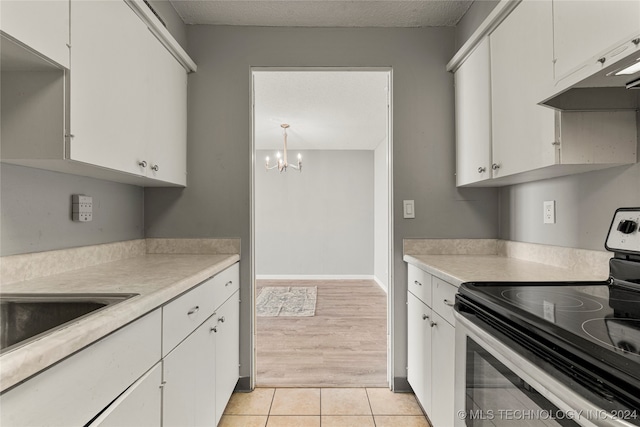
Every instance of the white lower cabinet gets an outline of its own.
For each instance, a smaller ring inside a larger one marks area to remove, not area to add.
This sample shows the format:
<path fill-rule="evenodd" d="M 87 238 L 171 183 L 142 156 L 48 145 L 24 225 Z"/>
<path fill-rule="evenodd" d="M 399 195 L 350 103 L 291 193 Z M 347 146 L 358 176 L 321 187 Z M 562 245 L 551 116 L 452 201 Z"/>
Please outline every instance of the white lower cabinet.
<path fill-rule="evenodd" d="M 139 319 L 35 376 L 23 383 L 3 393 L 0 397 L 0 426 L 59 426 L 86 425 L 107 408 L 126 390 L 140 378 L 160 360 L 160 310 L 156 310 Z M 156 393 L 138 397 L 152 405 L 160 405 L 160 396 Z"/>
<path fill-rule="evenodd" d="M 215 416 L 215 338 L 212 329 L 212 316 L 199 327 L 170 353 L 163 360 L 163 426 L 195 426 L 214 425 L 213 420 Z"/>
<path fill-rule="evenodd" d="M 411 293 L 408 293 L 408 355 L 407 378 L 413 390 L 416 397 L 421 403 L 424 409 L 427 413 L 431 413 L 431 402 L 432 388 L 426 384 L 429 382 L 431 361 L 431 347 L 432 349 L 430 326 L 431 309 Z"/>
<path fill-rule="evenodd" d="M 456 287 L 435 277 L 424 281 L 432 284 L 427 291 L 431 293 L 433 304 L 433 308 L 426 304 L 410 291 L 407 295 L 408 313 L 408 319 L 407 379 L 433 427 L 446 427 L 454 425 L 454 384 L 455 372 L 454 368 L 455 352 L 455 327 L 447 321 L 453 296 L 451 292 Z M 408 265 L 409 270 L 420 270 L 413 266 Z M 425 271 L 421 273 L 430 277 Z M 411 276 L 415 275 L 414 271 Z"/>
<path fill-rule="evenodd" d="M 97 427 L 217 426 L 239 377 L 239 273 L 237 263 L 157 309 L 0 395 L 0 426 L 68 426 L 75 425 Z"/>
<path fill-rule="evenodd" d="M 215 376 L 216 380 L 215 403 L 215 415 L 216 425 L 219 423 L 225 408 L 237 383 L 239 375 L 239 292 L 235 292 L 229 300 L 224 304 L 220 308 L 214 316 L 216 322 L 215 331 Z"/>
<path fill-rule="evenodd" d="M 179 426 L 215 426 L 219 421 L 239 378 L 239 270 L 237 263 L 170 302 L 163 307 L 163 427 Z"/>
<path fill-rule="evenodd" d="M 131 386 L 121 395 L 102 413 L 88 426 L 91 427 L 120 427 L 125 426 L 148 427 L 156 427 L 161 425 L 161 389 L 159 386 L 162 374 L 161 363 L 157 363 L 153 368 Z"/>

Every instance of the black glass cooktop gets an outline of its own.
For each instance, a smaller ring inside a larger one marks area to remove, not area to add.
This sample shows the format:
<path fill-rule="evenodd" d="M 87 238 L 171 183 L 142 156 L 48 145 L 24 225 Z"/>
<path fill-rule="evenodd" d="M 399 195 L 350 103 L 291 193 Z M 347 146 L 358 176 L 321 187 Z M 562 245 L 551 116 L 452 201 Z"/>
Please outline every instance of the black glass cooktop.
<path fill-rule="evenodd" d="M 470 295 L 476 300 L 500 312 L 506 317 L 519 318 L 520 323 L 524 322 L 560 336 L 578 346 L 588 348 L 600 347 L 639 365 L 637 374 L 640 381 L 640 285 L 637 289 L 621 283 L 595 282 L 551 284 L 547 283 L 466 283 L 461 293 Z"/>

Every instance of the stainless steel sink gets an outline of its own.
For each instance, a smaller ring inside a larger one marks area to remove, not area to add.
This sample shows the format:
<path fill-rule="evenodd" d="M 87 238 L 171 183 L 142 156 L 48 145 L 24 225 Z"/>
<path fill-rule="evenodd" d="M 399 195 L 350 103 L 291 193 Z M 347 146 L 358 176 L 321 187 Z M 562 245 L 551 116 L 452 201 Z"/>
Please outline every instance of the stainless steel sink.
<path fill-rule="evenodd" d="M 70 322 L 81 318 L 109 306 L 123 301 L 138 294 L 0 294 L 0 354 L 12 350 L 48 333 L 55 331 Z"/>

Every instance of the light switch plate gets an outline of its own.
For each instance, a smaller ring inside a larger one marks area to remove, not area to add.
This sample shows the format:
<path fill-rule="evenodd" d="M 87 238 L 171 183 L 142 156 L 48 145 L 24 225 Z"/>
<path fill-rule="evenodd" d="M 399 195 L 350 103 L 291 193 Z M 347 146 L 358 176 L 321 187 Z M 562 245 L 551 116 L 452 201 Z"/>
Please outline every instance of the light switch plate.
<path fill-rule="evenodd" d="M 403 200 L 403 205 L 404 209 L 403 210 L 404 214 L 404 218 L 415 218 L 415 209 L 414 200 Z"/>
<path fill-rule="evenodd" d="M 546 224 L 554 224 L 556 223 L 555 214 L 555 201 L 544 201 L 543 204 L 543 223 Z"/>

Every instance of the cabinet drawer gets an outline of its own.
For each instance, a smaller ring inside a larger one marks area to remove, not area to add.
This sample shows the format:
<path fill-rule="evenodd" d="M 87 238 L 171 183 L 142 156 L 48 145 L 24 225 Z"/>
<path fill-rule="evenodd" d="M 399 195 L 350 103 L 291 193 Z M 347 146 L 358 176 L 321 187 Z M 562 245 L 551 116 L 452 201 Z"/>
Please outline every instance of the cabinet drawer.
<path fill-rule="evenodd" d="M 232 266 L 200 284 L 176 299 L 165 305 L 162 314 L 163 318 L 162 355 L 166 355 L 209 317 L 213 314 L 215 310 L 239 288 L 238 279 L 238 262 Z"/>
<path fill-rule="evenodd" d="M 458 290 L 456 287 L 434 276 L 432 281 L 433 291 L 433 310 L 435 311 L 452 325 L 455 325 L 455 322 L 453 305 L 455 301 L 455 296 Z"/>
<path fill-rule="evenodd" d="M 235 291 L 239 290 L 239 263 L 235 263 L 235 264 L 221 272 L 212 278 L 213 284 L 212 284 L 214 291 L 214 310 L 221 306 Z"/>
<path fill-rule="evenodd" d="M 408 290 L 426 304 L 431 307 L 432 303 L 432 296 L 431 292 L 432 282 L 432 276 L 428 273 L 410 264 L 408 266 Z"/>

